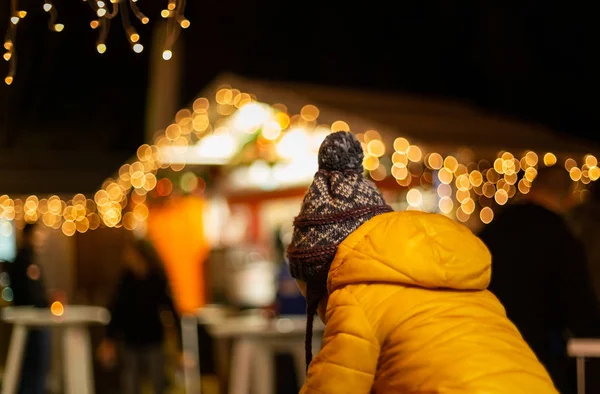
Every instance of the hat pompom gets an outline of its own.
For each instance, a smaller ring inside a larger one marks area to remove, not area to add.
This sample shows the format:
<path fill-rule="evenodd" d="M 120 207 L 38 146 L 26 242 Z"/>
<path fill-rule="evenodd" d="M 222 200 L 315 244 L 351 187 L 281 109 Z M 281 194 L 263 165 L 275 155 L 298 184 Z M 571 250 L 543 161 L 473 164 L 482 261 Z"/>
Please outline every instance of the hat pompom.
<path fill-rule="evenodd" d="M 339 171 L 349 171 L 364 172 L 363 163 L 364 155 L 362 147 L 360 143 L 352 133 L 343 131 L 339 131 L 328 135 L 323 142 L 319 150 L 318 161 L 320 170 Z"/>

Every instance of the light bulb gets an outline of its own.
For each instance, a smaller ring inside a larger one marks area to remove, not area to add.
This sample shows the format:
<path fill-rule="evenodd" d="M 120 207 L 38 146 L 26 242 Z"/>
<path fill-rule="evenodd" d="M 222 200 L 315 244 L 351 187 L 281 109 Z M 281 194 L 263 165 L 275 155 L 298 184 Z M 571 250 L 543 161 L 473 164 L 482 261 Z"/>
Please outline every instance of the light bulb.
<path fill-rule="evenodd" d="M 12 55 L 12 53 L 10 52 L 8 52 L 4 54 L 3 57 L 5 61 L 9 61 L 11 59 Z"/>
<path fill-rule="evenodd" d="M 168 10 L 162 10 L 161 12 L 161 16 L 164 18 L 168 18 L 170 15 L 170 11 Z"/>
<path fill-rule="evenodd" d="M 5 78 L 5 82 L 7 85 L 11 85 L 13 81 L 13 77 L 12 76 L 8 76 Z"/>
<path fill-rule="evenodd" d="M 186 29 L 190 27 L 191 23 L 189 20 L 185 19 L 181 21 L 180 26 L 184 29 Z"/>
<path fill-rule="evenodd" d="M 140 34 L 134 33 L 130 35 L 130 38 L 131 42 L 135 43 L 139 41 L 140 37 L 139 35 Z"/>
<path fill-rule="evenodd" d="M 172 57 L 172 51 L 170 50 L 164 50 L 162 56 L 164 60 L 170 60 Z"/>
<path fill-rule="evenodd" d="M 56 24 L 54 25 L 54 29 L 56 32 L 60 32 L 64 30 L 64 25 L 62 24 Z"/>
<path fill-rule="evenodd" d="M 133 46 L 133 51 L 136 53 L 141 53 L 144 49 L 143 45 L 138 43 Z"/>
<path fill-rule="evenodd" d="M 106 15 L 107 11 L 105 10 L 107 9 L 101 8 L 99 9 L 98 9 L 97 13 L 98 17 L 102 17 Z"/>
<path fill-rule="evenodd" d="M 15 16 L 13 17 L 11 17 L 10 21 L 11 19 L 11 21 L 14 25 L 18 24 L 18 23 L 20 19 L 19 17 Z"/>
<path fill-rule="evenodd" d="M 141 21 L 144 24 L 148 24 L 150 20 L 149 19 L 148 17 L 143 17 Z"/>
<path fill-rule="evenodd" d="M 99 22 L 96 20 L 94 20 L 90 22 L 90 26 L 92 29 L 96 29 L 99 25 Z"/>
<path fill-rule="evenodd" d="M 106 52 L 107 48 L 105 44 L 103 43 L 101 43 L 97 45 L 97 50 L 100 54 L 104 54 Z"/>
<path fill-rule="evenodd" d="M 18 14 L 19 18 L 25 18 L 27 14 L 27 12 L 25 11 L 19 11 Z"/>
<path fill-rule="evenodd" d="M 52 8 L 52 4 L 50 3 L 45 3 L 43 6 L 43 8 L 45 12 L 49 12 Z"/>

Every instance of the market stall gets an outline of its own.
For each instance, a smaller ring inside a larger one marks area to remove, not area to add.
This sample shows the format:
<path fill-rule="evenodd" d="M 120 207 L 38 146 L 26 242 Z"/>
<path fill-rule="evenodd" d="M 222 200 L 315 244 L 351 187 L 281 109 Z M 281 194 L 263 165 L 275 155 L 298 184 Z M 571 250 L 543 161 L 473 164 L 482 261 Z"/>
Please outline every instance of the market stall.
<path fill-rule="evenodd" d="M 597 149 L 589 144 L 559 136 L 544 127 L 511 120 L 461 103 L 384 93 L 252 80 L 233 75 L 222 75 L 206 88 L 188 107 L 178 111 L 172 124 L 156 132 L 152 141 L 139 147 L 136 156 L 126 163 L 93 196 L 75 195 L 72 199 L 56 196 L 0 197 L 0 235 L 9 237 L 13 227 L 7 223 L 38 220 L 68 236 L 102 227 L 127 229 L 150 235 L 162 251 L 182 309 L 190 310 L 205 303 L 202 296 L 188 289 L 202 287 L 199 283 L 191 284 L 192 276 L 181 273 L 196 271 L 210 248 L 247 243 L 270 249 L 274 227 L 283 226 L 288 230 L 305 190 L 317 168 L 316 154 L 321 141 L 332 131 L 349 130 L 355 133 L 364 146 L 366 174 L 384 190 L 386 198 L 396 209 L 417 209 L 449 215 L 474 229 L 491 221 L 497 208 L 528 192 L 540 166 L 563 165 L 573 178 L 576 194 L 585 197 L 585 185 L 600 178 L 600 168 L 594 155 Z M 168 249 L 174 239 L 179 239 L 181 247 Z M 193 245 L 194 251 L 186 251 L 186 245 Z"/>

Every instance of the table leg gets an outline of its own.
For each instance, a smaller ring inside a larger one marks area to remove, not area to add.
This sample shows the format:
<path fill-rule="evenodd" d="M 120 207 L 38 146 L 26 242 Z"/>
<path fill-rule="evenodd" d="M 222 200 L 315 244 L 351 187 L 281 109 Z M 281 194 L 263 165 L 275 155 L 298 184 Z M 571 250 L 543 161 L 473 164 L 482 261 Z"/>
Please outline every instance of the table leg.
<path fill-rule="evenodd" d="M 63 336 L 64 360 L 65 386 L 65 394 L 94 394 L 94 385 L 91 347 L 91 343 L 87 327 L 77 326 L 64 327 Z"/>
<path fill-rule="evenodd" d="M 200 358 L 198 338 L 198 327 L 197 318 L 190 316 L 183 316 L 181 320 L 182 340 L 183 353 L 191 357 L 189 366 L 186 362 L 184 368 L 184 374 L 185 390 L 186 394 L 201 394 L 201 385 Z"/>
<path fill-rule="evenodd" d="M 16 394 L 20 380 L 23 357 L 27 339 L 27 327 L 22 325 L 15 325 L 12 332 L 4 374 L 2 386 L 2 394 Z"/>
<path fill-rule="evenodd" d="M 581 357 L 578 357 L 576 361 L 577 367 L 577 390 L 578 394 L 584 394 L 586 393 L 585 382 L 585 358 Z"/>
<path fill-rule="evenodd" d="M 253 349 L 254 350 L 253 371 L 252 378 L 253 376 L 253 392 L 257 394 L 274 394 L 275 373 L 274 372 L 274 355 L 269 346 L 257 341 Z"/>
<path fill-rule="evenodd" d="M 230 349 L 229 350 L 230 342 L 228 339 L 216 337 L 214 340 L 214 356 L 216 363 L 216 367 L 219 384 L 221 393 L 227 392 L 229 379 Z"/>
<path fill-rule="evenodd" d="M 230 374 L 229 394 L 248 394 L 250 391 L 250 378 L 252 358 L 253 346 L 251 341 L 242 337 L 241 339 L 235 340 L 233 346 L 231 368 Z"/>

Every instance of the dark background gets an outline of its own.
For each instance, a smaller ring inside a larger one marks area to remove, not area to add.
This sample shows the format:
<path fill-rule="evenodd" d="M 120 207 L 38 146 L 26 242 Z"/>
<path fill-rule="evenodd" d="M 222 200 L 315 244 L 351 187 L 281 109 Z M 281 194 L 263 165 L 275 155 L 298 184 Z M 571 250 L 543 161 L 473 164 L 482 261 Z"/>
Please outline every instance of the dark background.
<path fill-rule="evenodd" d="M 181 33 L 187 50 L 174 56 L 184 56 L 185 68 L 183 90 L 178 105 L 185 105 L 219 72 L 230 71 L 246 76 L 398 91 L 461 99 L 498 112 L 547 125 L 562 133 L 581 136 L 599 141 L 598 88 L 598 22 L 591 2 L 572 3 L 526 0 L 505 2 L 457 0 L 386 2 L 300 2 L 188 0 L 187 16 L 193 24 Z M 71 0 L 55 0 L 60 20 L 66 26 L 62 34 L 47 31 L 47 16 L 38 0 L 21 0 L 20 7 L 29 13 L 19 24 L 17 45 L 19 58 L 17 77 L 11 87 L 0 86 L 0 153 L 22 148 L 111 152 L 117 159 L 129 157 L 143 140 L 148 62 L 152 24 L 138 28 L 146 49 L 140 56 L 131 51 L 119 23 L 113 23 L 105 55 L 99 55 L 95 48 L 96 32 L 88 26 L 94 15 L 87 3 Z M 139 7 L 155 21 L 167 0 L 139 0 Z M 9 0 L 0 3 L 0 30 L 5 31 L 9 17 Z M 4 78 L 7 68 L 2 60 L 0 72 Z"/>

